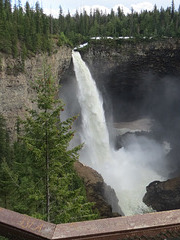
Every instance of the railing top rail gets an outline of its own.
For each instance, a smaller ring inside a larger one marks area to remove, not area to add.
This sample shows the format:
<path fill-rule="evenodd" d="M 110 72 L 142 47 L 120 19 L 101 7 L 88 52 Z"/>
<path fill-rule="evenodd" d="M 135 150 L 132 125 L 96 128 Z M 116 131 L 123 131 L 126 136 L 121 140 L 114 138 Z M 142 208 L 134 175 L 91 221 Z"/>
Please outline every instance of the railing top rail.
<path fill-rule="evenodd" d="M 11 211 L 6 209 L 0 208 L 0 235 L 8 237 L 14 239 L 32 239 L 30 240 L 37 239 L 57 240 L 70 239 L 92 240 L 94 239 L 115 240 L 146 236 L 146 238 L 155 236 L 163 232 L 175 231 L 180 233 L 180 210 L 169 211 L 139 215 L 123 217 L 95 220 L 91 221 L 77 222 L 65 224 L 60 224 L 56 225 L 21 214 Z"/>

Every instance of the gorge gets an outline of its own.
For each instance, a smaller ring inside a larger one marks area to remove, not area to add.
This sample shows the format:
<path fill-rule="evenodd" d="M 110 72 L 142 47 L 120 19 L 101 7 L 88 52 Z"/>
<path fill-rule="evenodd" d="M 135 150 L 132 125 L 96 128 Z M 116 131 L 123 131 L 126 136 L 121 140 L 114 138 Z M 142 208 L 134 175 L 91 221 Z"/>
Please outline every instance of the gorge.
<path fill-rule="evenodd" d="M 126 147 L 116 151 L 114 150 L 109 141 L 109 135 L 104 114 L 103 106 L 103 102 L 100 96 L 95 83 L 86 65 L 82 60 L 78 52 L 72 52 L 75 73 L 78 84 L 78 99 L 81 107 L 82 125 L 82 130 L 80 133 L 82 142 L 85 144 L 83 152 L 80 155 L 80 161 L 97 170 L 103 177 L 106 183 L 113 187 L 118 197 L 120 206 L 124 214 L 127 215 L 139 214 L 149 210 L 142 202 L 142 199 L 144 194 L 144 190 L 147 184 L 155 179 L 162 180 L 161 172 L 166 170 L 165 164 L 163 162 L 165 158 L 165 152 L 162 146 L 156 142 L 145 137 L 140 136 L 129 139 Z M 156 163 L 156 169 L 154 166 Z"/>
<path fill-rule="evenodd" d="M 120 205 L 126 215 L 148 211 L 143 205 L 142 200 L 146 185 L 155 180 L 165 180 L 170 177 L 178 175 L 178 162 L 176 144 L 178 144 L 178 136 L 177 132 L 178 126 L 178 118 L 179 112 L 173 110 L 177 107 L 179 82 L 178 84 L 179 73 L 178 52 L 179 52 L 178 41 L 165 40 L 160 42 L 144 43 L 134 46 L 132 44 L 122 43 L 121 50 L 106 46 L 101 46 L 96 43 L 87 50 L 81 51 L 82 56 L 89 66 L 103 97 L 106 117 L 109 127 L 110 137 L 113 142 L 111 119 L 113 118 L 113 122 L 120 123 L 144 118 L 153 119 L 151 131 L 147 139 L 147 134 L 142 133 L 136 136 L 125 138 L 125 152 L 121 149 L 120 159 L 126 159 L 123 166 L 122 160 L 114 168 L 112 162 L 107 168 L 108 170 L 105 177 L 101 166 L 99 171 L 104 177 L 106 182 L 111 185 L 114 189 L 120 188 L 122 182 L 124 193 L 119 195 Z M 113 177 L 115 178 L 116 186 L 109 182 Z M 138 200 L 137 191 L 142 191 Z M 127 188 L 131 192 L 128 197 Z M 170 143 L 171 152 L 167 142 Z M 127 203 L 123 207 L 123 201 Z M 147 177 L 146 183 L 142 184 Z M 137 201 L 142 204 L 138 206 Z M 171 121 L 175 122 L 171 126 Z M 86 159 L 90 157 L 82 156 Z M 141 189 L 138 189 L 138 183 Z M 129 205 L 127 210 L 126 205 Z"/>
<path fill-rule="evenodd" d="M 117 140 L 114 134 L 114 128 L 113 123 L 129 122 L 144 118 L 153 120 L 152 131 L 148 135 L 148 140 L 145 135 L 148 133 L 136 133 L 141 135 L 121 139 L 121 144 L 130 146 L 131 150 L 134 150 L 134 141 L 137 147 L 143 143 L 143 155 L 139 156 L 135 159 L 138 174 L 133 178 L 138 181 L 139 172 L 147 175 L 139 159 L 143 160 L 148 157 L 148 164 L 153 171 L 158 169 L 158 176 L 150 173 L 152 178 L 147 180 L 146 185 L 155 180 L 165 180 L 168 178 L 178 176 L 180 167 L 180 163 L 178 158 L 179 152 L 180 129 L 179 124 L 180 114 L 179 107 L 180 98 L 179 94 L 180 86 L 179 80 L 180 74 L 180 41 L 177 39 L 163 39 L 161 40 L 141 40 L 143 41 L 124 40 L 114 43 L 110 40 L 106 41 L 94 41 L 87 47 L 81 50 L 81 55 L 83 59 L 87 64 L 103 99 L 103 104 L 107 125 L 110 135 L 111 148 L 115 146 Z M 34 107 L 31 101 L 31 97 L 33 93 L 29 83 L 36 73 L 38 68 L 43 62 L 43 54 L 29 59 L 25 63 L 25 69 L 24 73 L 16 73 L 9 71 L 9 64 L 4 57 L 1 73 L 1 86 L 0 95 L 1 107 L 0 111 L 8 120 L 9 131 L 14 135 L 16 116 L 24 116 L 26 106 Z M 46 58 L 52 65 L 53 72 L 60 80 L 62 87 L 60 91 L 60 97 L 65 98 L 66 104 L 70 115 L 80 114 L 76 127 L 79 129 L 82 118 L 79 104 L 77 100 L 77 85 L 71 59 L 71 48 L 60 48 L 51 56 L 46 56 Z M 135 158 L 130 157 L 130 162 L 123 174 L 121 180 L 116 180 L 116 182 L 121 181 L 123 186 L 128 186 L 128 174 L 132 176 L 130 169 Z M 160 150 L 164 141 L 169 142 L 172 149 L 168 154 L 165 162 L 162 162 L 164 152 Z M 131 192 L 135 191 L 136 181 L 134 181 L 131 187 Z M 135 204 L 135 196 L 133 193 L 130 200 Z M 11 68 L 17 63 L 10 61 Z M 159 158 L 164 167 L 161 164 L 157 165 Z M 127 151 L 123 153 L 127 158 Z M 162 179 L 156 178 L 160 175 Z M 153 155 L 148 155 L 150 151 Z M 148 141 L 148 150 L 146 144 Z M 118 176 L 119 172 L 115 174 Z"/>

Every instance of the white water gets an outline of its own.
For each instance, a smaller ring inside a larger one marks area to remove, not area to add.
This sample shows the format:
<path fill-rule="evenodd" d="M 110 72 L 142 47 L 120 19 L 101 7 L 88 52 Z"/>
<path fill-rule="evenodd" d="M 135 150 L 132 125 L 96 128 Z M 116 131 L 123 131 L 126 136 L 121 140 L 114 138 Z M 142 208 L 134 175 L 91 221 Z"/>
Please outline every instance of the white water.
<path fill-rule="evenodd" d="M 81 108 L 82 118 L 82 127 L 81 138 L 85 145 L 80 157 L 81 162 L 92 167 L 101 173 L 106 183 L 110 185 L 115 190 L 118 197 L 120 206 L 125 215 L 132 215 L 138 213 L 148 212 L 149 210 L 142 201 L 145 191 L 146 186 L 151 182 L 155 180 L 163 180 L 162 176 L 166 170 L 163 161 L 165 155 L 165 151 L 161 145 L 154 141 L 143 137 L 134 137 L 129 139 L 128 147 L 126 149 L 122 148 L 120 150 L 116 151 L 110 147 L 108 130 L 106 124 L 103 107 L 103 101 L 97 89 L 95 82 L 92 78 L 88 68 L 81 58 L 80 54 L 77 52 L 73 52 L 72 54 L 75 72 L 79 90 L 78 97 Z"/>
<path fill-rule="evenodd" d="M 82 60 L 79 52 L 73 52 L 73 57 L 74 67 L 78 83 L 79 91 L 78 97 L 81 108 L 83 126 L 83 131 L 81 136 L 82 140 L 85 144 L 86 154 L 85 158 L 90 157 L 88 160 L 86 158 L 86 163 L 92 166 L 102 164 L 109 162 L 111 157 L 111 153 L 109 141 L 109 137 L 107 129 L 106 124 L 103 107 L 103 102 L 101 97 L 98 92 L 95 82 L 92 78 L 89 70 L 86 65 Z"/>

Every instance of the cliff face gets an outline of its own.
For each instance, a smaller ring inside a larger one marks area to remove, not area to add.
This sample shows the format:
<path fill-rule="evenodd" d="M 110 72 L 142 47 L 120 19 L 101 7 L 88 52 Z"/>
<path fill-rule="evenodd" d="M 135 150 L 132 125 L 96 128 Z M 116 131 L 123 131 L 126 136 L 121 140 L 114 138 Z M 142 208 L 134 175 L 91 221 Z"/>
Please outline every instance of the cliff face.
<path fill-rule="evenodd" d="M 165 95 L 166 87 L 166 83 L 169 84 L 167 78 L 171 78 L 171 83 L 175 84 L 175 79 L 180 76 L 180 40 L 167 39 L 159 41 L 148 40 L 135 43 L 131 41 L 122 40 L 118 45 L 105 45 L 98 43 L 98 41 L 90 46 L 87 51 L 83 51 L 82 54 L 83 58 L 88 65 L 95 80 L 105 99 L 111 99 L 114 119 L 116 122 L 121 121 L 133 120 L 141 116 L 151 114 L 158 114 L 159 109 L 157 107 L 157 98 L 161 95 Z M 165 101 L 166 96 L 161 96 L 163 97 L 162 101 Z"/>
<path fill-rule="evenodd" d="M 97 40 L 94 44 L 91 44 L 89 48 L 81 53 L 83 58 L 88 65 L 95 80 L 104 98 L 104 103 L 106 115 L 113 114 L 114 122 L 135 120 L 145 116 L 149 116 L 161 123 L 163 129 L 166 129 L 167 134 L 171 139 L 172 127 L 176 125 L 176 119 L 180 119 L 180 113 L 177 117 L 179 107 L 180 97 L 178 93 L 180 89 L 180 40 L 169 39 L 165 39 L 160 41 L 152 41 L 150 40 L 136 43 L 123 40 L 117 45 L 111 44 L 103 44 Z M 34 94 L 30 86 L 30 82 L 38 75 L 38 70 L 42 68 L 43 62 L 45 59 L 51 66 L 54 74 L 58 79 L 62 79 L 62 83 L 67 82 L 75 88 L 76 83 L 72 81 L 74 77 L 73 67 L 71 63 L 71 49 L 64 47 L 59 49 L 51 56 L 44 56 L 40 54 L 25 61 L 24 73 L 18 73 L 12 70 L 18 65 L 18 61 L 13 59 L 2 57 L 0 65 L 1 69 L 0 74 L 0 111 L 7 119 L 8 126 L 11 132 L 13 132 L 17 116 L 24 117 L 25 107 L 33 107 L 31 100 Z M 71 88 L 70 92 L 71 98 L 76 98 L 76 92 Z M 73 115 L 76 110 L 72 110 Z M 171 121 L 171 126 L 168 125 Z"/>
<path fill-rule="evenodd" d="M 33 80 L 38 78 L 39 71 L 41 71 L 43 67 L 43 63 L 47 62 L 47 65 L 51 67 L 54 77 L 59 81 L 63 75 L 63 74 L 68 68 L 70 64 L 71 58 L 71 49 L 66 47 L 59 48 L 55 53 L 54 52 L 51 56 L 39 54 L 29 59 L 25 60 L 24 71 L 19 73 L 16 69 L 20 63 L 18 59 L 13 59 L 4 55 L 1 60 L 0 83 L 0 114 L 3 114 L 7 121 L 7 125 L 12 139 L 16 137 L 15 128 L 16 122 L 18 116 L 23 118 L 26 112 L 26 108 L 35 108 L 34 104 L 32 104 L 32 100 L 35 93 L 33 91 L 30 85 Z"/>
<path fill-rule="evenodd" d="M 173 152 L 168 165 L 177 165 L 177 172 L 172 174 L 173 177 L 179 174 L 180 165 L 179 156 L 180 152 L 179 148 L 180 136 L 180 93 L 180 40 L 174 39 L 164 39 L 159 41 L 149 40 L 135 42 L 123 40 L 117 45 L 110 44 L 104 45 L 97 41 L 81 53 L 83 58 L 88 65 L 95 80 L 103 96 L 106 117 L 113 116 L 113 121 L 117 123 L 122 122 L 133 121 L 142 118 L 150 118 L 154 120 L 153 132 L 156 138 L 170 142 Z"/>

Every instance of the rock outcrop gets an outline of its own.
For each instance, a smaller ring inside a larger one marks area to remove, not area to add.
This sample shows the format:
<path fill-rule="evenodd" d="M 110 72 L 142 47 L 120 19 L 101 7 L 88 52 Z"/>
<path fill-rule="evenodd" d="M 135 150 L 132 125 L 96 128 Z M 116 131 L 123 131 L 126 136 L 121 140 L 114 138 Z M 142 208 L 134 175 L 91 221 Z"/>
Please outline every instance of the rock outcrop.
<path fill-rule="evenodd" d="M 147 206 L 151 206 L 154 210 L 159 211 L 171 210 L 176 209 L 180 209 L 180 177 L 178 177 L 176 178 L 170 179 L 166 181 L 162 182 L 158 181 L 155 181 L 149 184 L 146 189 L 147 191 L 143 199 L 143 201 Z"/>
<path fill-rule="evenodd" d="M 11 139 L 15 139 L 15 128 L 17 117 L 23 118 L 26 112 L 26 108 L 35 108 L 35 104 L 31 103 L 35 93 L 31 87 L 31 82 L 38 78 L 39 73 L 42 69 L 45 63 L 49 66 L 51 66 L 52 72 L 54 76 L 58 82 L 63 76 L 63 74 L 69 67 L 71 59 L 71 49 L 67 47 L 61 47 L 55 51 L 52 55 L 44 54 L 38 54 L 35 56 L 25 60 L 24 67 L 24 71 L 18 71 L 17 66 L 21 65 L 21 59 L 14 59 L 3 54 L 1 58 L 0 83 L 0 112 L 5 118 L 7 122 L 7 126 L 9 130 Z"/>
<path fill-rule="evenodd" d="M 118 200 L 116 196 L 115 191 L 109 186 L 105 183 L 101 175 L 90 167 L 86 166 L 79 162 L 75 162 L 75 169 L 81 179 L 83 180 L 86 190 L 87 197 L 88 201 L 93 202 L 95 203 L 94 208 L 98 209 L 101 218 L 106 218 L 124 215 L 121 210 L 118 204 Z"/>

